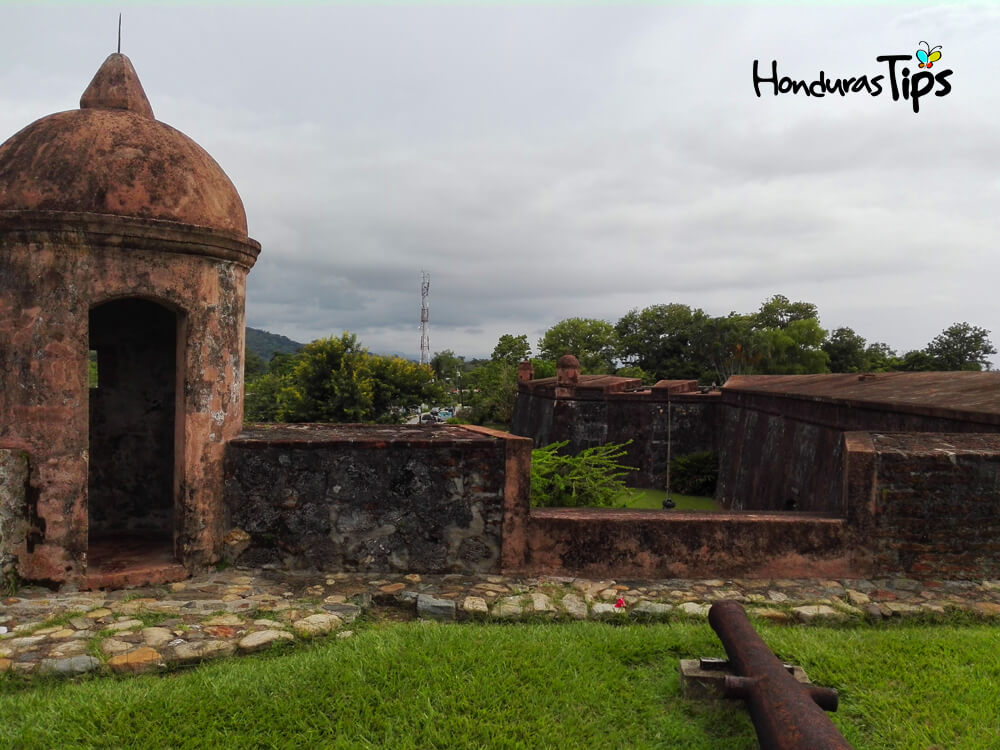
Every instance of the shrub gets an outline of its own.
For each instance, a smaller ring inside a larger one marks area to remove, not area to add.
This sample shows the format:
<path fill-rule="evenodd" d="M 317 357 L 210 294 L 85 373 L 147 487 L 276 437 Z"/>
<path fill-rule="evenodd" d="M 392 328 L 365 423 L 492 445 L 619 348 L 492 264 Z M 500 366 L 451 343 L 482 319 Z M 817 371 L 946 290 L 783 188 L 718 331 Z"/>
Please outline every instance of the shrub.
<path fill-rule="evenodd" d="M 702 451 L 676 457 L 670 462 L 669 489 L 680 494 L 710 497 L 714 495 L 718 474 L 718 457 L 713 451 Z"/>
<path fill-rule="evenodd" d="M 619 463 L 619 459 L 626 455 L 625 447 L 632 441 L 620 444 L 614 443 L 588 448 L 575 455 L 569 455 L 559 452 L 569 441 L 560 441 L 532 451 L 531 486 L 530 491 L 531 505 L 537 507 L 611 507 L 625 505 L 629 499 L 629 492 L 621 478 L 636 468 Z"/>

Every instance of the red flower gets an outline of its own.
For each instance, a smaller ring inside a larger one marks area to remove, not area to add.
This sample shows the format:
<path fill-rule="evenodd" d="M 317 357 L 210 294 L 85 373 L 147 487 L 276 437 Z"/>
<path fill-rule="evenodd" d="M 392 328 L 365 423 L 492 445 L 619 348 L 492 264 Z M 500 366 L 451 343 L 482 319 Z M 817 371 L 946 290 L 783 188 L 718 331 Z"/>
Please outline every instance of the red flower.
<path fill-rule="evenodd" d="M 614 605 L 616 609 L 620 609 L 625 607 L 626 605 L 625 599 L 623 597 L 619 597 Z"/>

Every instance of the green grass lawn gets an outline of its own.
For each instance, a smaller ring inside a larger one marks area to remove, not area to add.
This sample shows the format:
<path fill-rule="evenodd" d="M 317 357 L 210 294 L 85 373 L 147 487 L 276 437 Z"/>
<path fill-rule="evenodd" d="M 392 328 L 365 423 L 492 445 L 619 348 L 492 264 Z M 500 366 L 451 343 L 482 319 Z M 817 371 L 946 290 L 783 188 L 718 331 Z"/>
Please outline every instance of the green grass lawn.
<path fill-rule="evenodd" d="M 0 748 L 421 748 L 696 748 L 735 750 L 757 747 L 750 721 L 739 703 L 686 700 L 680 695 L 678 659 L 724 654 L 708 624 L 616 625 L 589 623 L 508 625 L 368 624 L 347 640 L 332 639 L 260 656 L 230 660 L 184 672 L 120 679 L 104 677 L 77 682 L 0 680 Z M 962 750 L 997 748 L 1000 725 L 1000 627 L 956 621 L 951 624 L 842 628 L 757 625 L 760 633 L 782 659 L 803 665 L 815 682 L 841 690 L 841 711 L 830 716 L 857 750 L 908 748 Z"/>
<path fill-rule="evenodd" d="M 646 489 L 630 489 L 630 493 L 634 494 L 634 498 L 627 503 L 625 507 L 641 509 L 653 509 L 662 510 L 662 504 L 666 494 L 666 490 Z M 720 511 L 713 498 L 707 497 L 682 495 L 675 493 L 671 493 L 671 499 L 676 505 L 676 510 L 704 511 L 713 512 Z"/>

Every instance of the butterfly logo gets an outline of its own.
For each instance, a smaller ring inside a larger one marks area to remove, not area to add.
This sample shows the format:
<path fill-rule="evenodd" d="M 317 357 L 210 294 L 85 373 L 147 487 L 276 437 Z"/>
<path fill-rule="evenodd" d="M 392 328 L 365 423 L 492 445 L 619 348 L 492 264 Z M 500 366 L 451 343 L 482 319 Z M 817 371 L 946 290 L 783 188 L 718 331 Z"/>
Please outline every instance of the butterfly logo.
<path fill-rule="evenodd" d="M 933 67 L 933 63 L 937 61 L 942 57 L 942 53 L 939 51 L 942 47 L 939 45 L 932 48 L 927 41 L 921 41 L 920 44 L 924 45 L 925 49 L 917 49 L 916 56 L 919 61 L 919 67 L 929 69 Z"/>

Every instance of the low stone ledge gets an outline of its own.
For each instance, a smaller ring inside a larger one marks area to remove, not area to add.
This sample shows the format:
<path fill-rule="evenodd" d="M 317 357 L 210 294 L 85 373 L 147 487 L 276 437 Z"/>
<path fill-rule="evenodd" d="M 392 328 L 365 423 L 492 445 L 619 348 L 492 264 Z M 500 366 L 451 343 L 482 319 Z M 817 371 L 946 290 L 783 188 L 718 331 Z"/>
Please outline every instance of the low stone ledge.
<path fill-rule="evenodd" d="M 808 513 L 767 514 L 763 513 L 697 513 L 602 509 L 532 509 L 528 523 L 528 543 L 525 569 L 535 573 L 574 575 L 590 578 L 610 577 L 655 578 L 699 578 L 718 576 L 757 578 L 838 578 L 863 577 L 867 572 L 851 548 L 849 530 L 844 519 Z"/>

